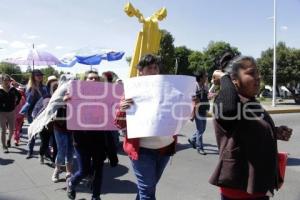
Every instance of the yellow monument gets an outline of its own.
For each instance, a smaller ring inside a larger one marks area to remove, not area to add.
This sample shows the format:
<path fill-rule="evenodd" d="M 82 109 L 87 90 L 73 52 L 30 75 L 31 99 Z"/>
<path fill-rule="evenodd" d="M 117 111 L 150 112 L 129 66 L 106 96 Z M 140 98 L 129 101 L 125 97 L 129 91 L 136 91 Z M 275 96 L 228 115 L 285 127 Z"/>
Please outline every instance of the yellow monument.
<path fill-rule="evenodd" d="M 157 54 L 160 46 L 161 32 L 158 25 L 158 21 L 162 21 L 167 15 L 167 11 L 166 8 L 162 8 L 154 13 L 152 16 L 145 19 L 138 9 L 134 8 L 132 4 L 128 2 L 125 6 L 124 10 L 129 17 L 133 17 L 134 16 L 138 18 L 139 22 L 143 24 L 143 28 L 138 34 L 136 44 L 130 65 L 130 77 L 134 77 L 138 75 L 136 67 L 141 57 L 146 54 L 149 53 Z"/>

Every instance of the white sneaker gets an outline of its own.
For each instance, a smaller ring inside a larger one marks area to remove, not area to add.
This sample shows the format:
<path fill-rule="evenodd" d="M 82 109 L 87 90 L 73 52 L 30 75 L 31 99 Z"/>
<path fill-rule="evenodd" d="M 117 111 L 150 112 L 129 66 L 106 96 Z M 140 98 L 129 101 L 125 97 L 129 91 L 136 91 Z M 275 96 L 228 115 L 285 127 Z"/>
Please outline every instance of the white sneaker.
<path fill-rule="evenodd" d="M 59 177 L 60 171 L 59 169 L 55 168 L 51 179 L 54 183 L 57 183 L 59 181 Z"/>

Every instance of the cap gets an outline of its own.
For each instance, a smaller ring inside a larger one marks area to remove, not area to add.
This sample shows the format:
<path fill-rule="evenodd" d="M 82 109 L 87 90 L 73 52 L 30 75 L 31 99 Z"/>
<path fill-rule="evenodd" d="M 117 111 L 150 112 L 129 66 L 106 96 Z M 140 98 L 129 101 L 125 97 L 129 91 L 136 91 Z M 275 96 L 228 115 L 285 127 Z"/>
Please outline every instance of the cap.
<path fill-rule="evenodd" d="M 41 75 L 42 77 L 44 75 L 41 70 L 37 69 L 35 69 L 32 71 L 32 75 L 35 76 Z"/>
<path fill-rule="evenodd" d="M 56 76 L 52 75 L 47 78 L 47 82 L 53 81 L 57 81 L 58 79 L 57 80 Z"/>

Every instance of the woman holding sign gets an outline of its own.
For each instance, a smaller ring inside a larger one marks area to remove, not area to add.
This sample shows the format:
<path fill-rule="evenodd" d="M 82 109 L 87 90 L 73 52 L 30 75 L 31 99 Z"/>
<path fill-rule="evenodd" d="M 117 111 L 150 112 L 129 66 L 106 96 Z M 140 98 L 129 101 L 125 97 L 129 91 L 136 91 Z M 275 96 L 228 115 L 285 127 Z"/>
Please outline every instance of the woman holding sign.
<path fill-rule="evenodd" d="M 213 75 L 213 84 L 220 85 L 221 90 L 215 100 L 214 113 L 215 117 L 214 121 L 214 125 L 218 146 L 220 150 L 220 158 L 217 167 L 210 180 L 211 183 L 220 187 L 222 200 L 244 199 L 253 200 L 267 200 L 274 194 L 274 190 L 278 190 L 283 180 L 283 175 L 280 174 L 278 158 L 277 139 L 288 141 L 291 135 L 292 130 L 286 126 L 276 127 L 270 115 L 263 109 L 261 105 L 254 97 L 258 94 L 260 83 L 260 77 L 256 63 L 253 57 L 241 56 L 233 57 L 233 55 L 222 71 L 217 69 Z"/>
<path fill-rule="evenodd" d="M 136 199 L 139 200 L 155 200 L 156 185 L 157 185 L 164 170 L 170 158 L 175 152 L 175 145 L 177 140 L 177 136 L 170 136 L 152 137 L 140 138 L 128 139 L 126 135 L 123 146 L 124 150 L 130 158 L 134 172 L 137 178 L 138 192 Z M 159 60 L 156 56 L 148 54 L 143 57 L 138 64 L 139 76 L 155 75 L 159 74 Z M 123 99 L 120 103 L 120 108 L 117 112 L 115 122 L 116 126 L 121 129 L 126 129 L 126 115 L 125 111 L 131 107 L 134 103 L 132 99 Z"/>
<path fill-rule="evenodd" d="M 76 187 L 84 177 L 91 176 L 92 182 L 92 200 L 100 200 L 103 172 L 104 162 L 108 157 L 111 167 L 116 167 L 118 164 L 118 159 L 113 137 L 112 133 L 105 131 L 73 131 L 73 135 L 75 152 L 78 165 L 78 170 L 71 177 L 67 179 L 67 194 L 69 199 L 75 199 L 76 195 Z M 85 81 L 100 81 L 100 77 L 96 71 L 86 71 Z M 69 95 L 67 98 L 68 99 L 72 98 Z"/>

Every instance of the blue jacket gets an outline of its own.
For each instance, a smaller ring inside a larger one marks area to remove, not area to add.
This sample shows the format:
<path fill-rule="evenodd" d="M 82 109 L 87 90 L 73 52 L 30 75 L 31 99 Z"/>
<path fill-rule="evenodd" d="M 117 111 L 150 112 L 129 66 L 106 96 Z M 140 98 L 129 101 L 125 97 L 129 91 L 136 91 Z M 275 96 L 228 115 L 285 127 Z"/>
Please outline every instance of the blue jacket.
<path fill-rule="evenodd" d="M 24 106 L 22 108 L 20 112 L 21 114 L 26 115 L 29 119 L 30 121 L 32 111 L 33 111 L 35 105 L 40 98 L 48 95 L 48 91 L 45 85 L 40 85 L 39 90 L 39 92 L 32 91 L 31 88 L 27 89 L 25 93 L 26 97 L 26 102 Z"/>

